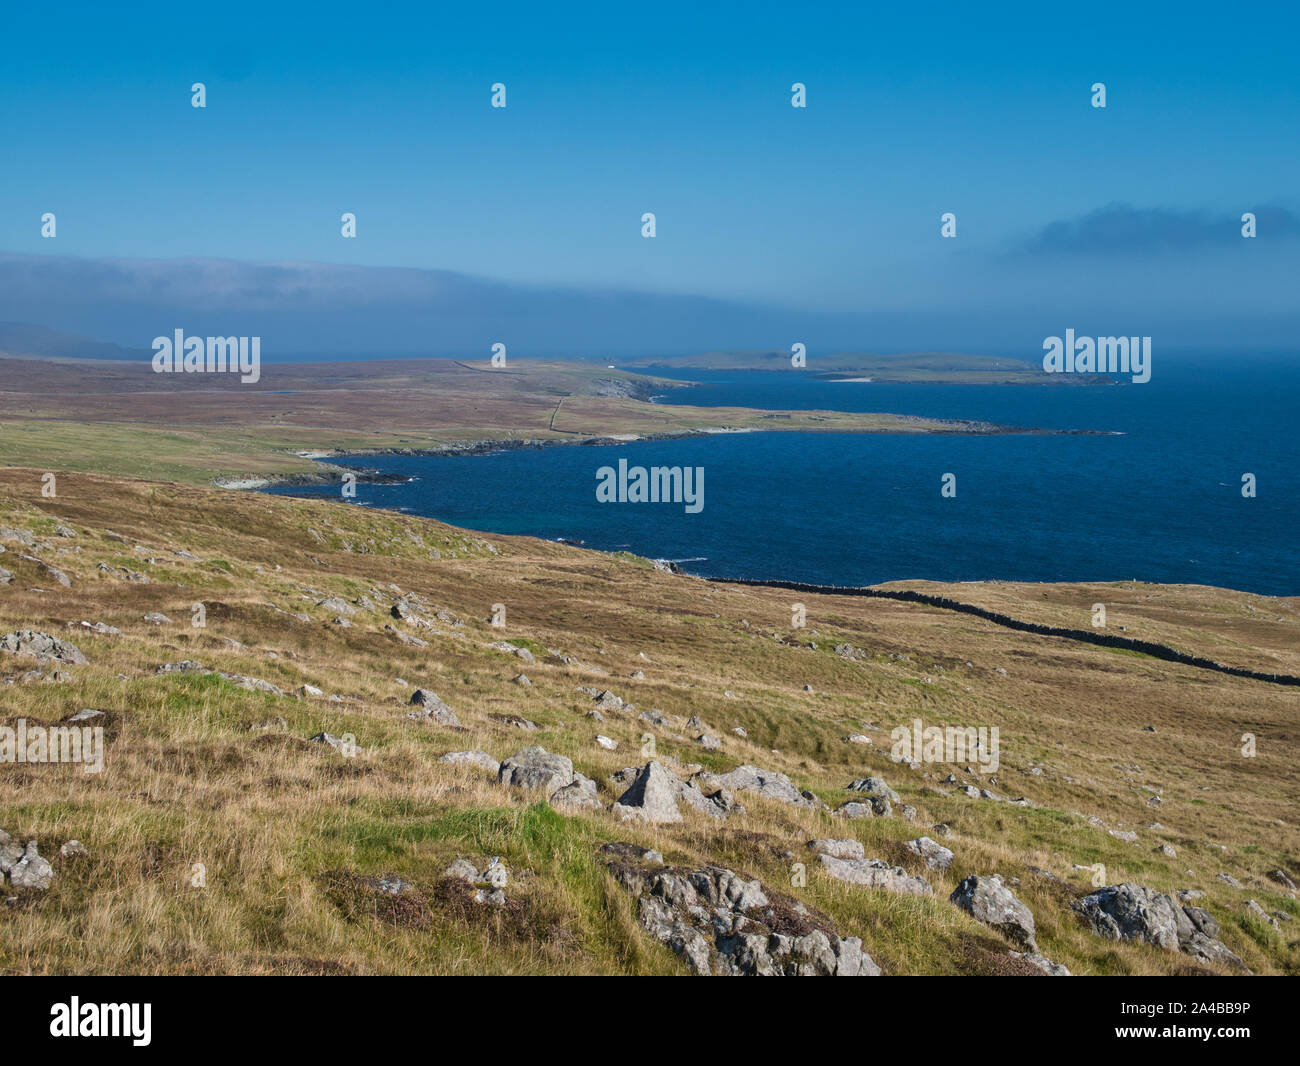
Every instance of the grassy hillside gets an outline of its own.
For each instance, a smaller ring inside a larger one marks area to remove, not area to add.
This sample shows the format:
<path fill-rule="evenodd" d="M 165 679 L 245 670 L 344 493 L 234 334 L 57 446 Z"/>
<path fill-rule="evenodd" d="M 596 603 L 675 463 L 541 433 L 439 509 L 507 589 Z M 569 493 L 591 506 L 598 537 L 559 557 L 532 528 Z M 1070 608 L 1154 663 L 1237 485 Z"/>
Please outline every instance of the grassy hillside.
<path fill-rule="evenodd" d="M 1161 891 L 1199 889 L 1225 943 L 1256 974 L 1300 970 L 1295 924 L 1252 914 L 1300 916 L 1296 898 L 1264 875 L 1279 868 L 1298 873 L 1296 691 L 1053 638 L 1036 637 L 917 604 L 806 596 L 807 628 L 792 630 L 789 592 L 719 585 L 658 571 L 648 561 L 523 538 L 487 536 L 337 502 L 258 496 L 96 474 L 60 473 L 55 499 L 40 495 L 42 467 L 0 469 L 1 635 L 28 628 L 76 643 L 89 663 L 73 667 L 0 652 L 0 719 L 57 722 L 86 708 L 102 710 L 109 745 L 101 774 L 73 766 L 4 764 L 0 824 L 19 844 L 35 839 L 54 869 L 48 891 L 6 889 L 0 965 L 10 973 L 682 973 L 683 961 L 639 926 L 633 898 L 612 876 L 598 847 L 620 840 L 658 849 L 671 865 L 725 864 L 818 911 L 862 944 L 887 974 L 1016 972 L 1008 941 L 947 901 L 965 875 L 1000 873 L 1035 916 L 1041 952 L 1078 975 L 1215 971 L 1181 953 L 1097 937 L 1070 908 L 1104 864 L 1104 882 L 1135 881 Z M 995 584 L 924 587 L 1028 619 L 1085 626 L 1094 602 L 1110 604 L 1109 625 L 1232 663 L 1300 673 L 1300 603 L 1216 589 L 1119 585 L 1036 586 Z M 749 764 L 782 773 L 832 807 L 858 796 L 844 788 L 851 780 L 880 775 L 900 796 L 890 816 L 852 820 L 747 793 L 723 822 L 684 807 L 680 824 L 626 824 L 606 809 L 622 792 L 610 775 L 647 762 L 646 736 L 673 775 Z M 438 762 L 444 753 L 480 749 L 498 761 L 532 744 L 566 756 L 599 787 L 600 808 L 563 810 L 480 769 Z M 1001 766 L 992 781 L 975 766 L 891 761 L 889 730 L 911 721 L 1001 728 Z M 807 840 L 843 837 L 929 881 L 935 894 L 915 897 L 832 880 L 808 853 Z M 510 870 L 505 906 L 472 902 L 443 873 L 458 858 L 483 866 L 495 855 Z M 415 688 L 436 691 L 461 725 L 408 718 Z M 925 833 L 955 852 L 950 869 L 932 870 L 903 844 Z M 594 699 L 580 688 L 611 691 L 636 708 L 588 718 Z M 343 753 L 307 739 L 323 731 L 357 744 Z M 707 749 L 683 721 L 694 715 L 721 744 Z M 966 798 L 962 784 L 1033 804 Z M 385 874 L 409 883 L 397 896 L 374 887 Z M 534 662 L 491 646 L 504 640 L 528 651 Z M 493 604 L 505 604 L 505 628 L 490 625 Z M 1257 755 L 1241 756 L 1244 733 L 1257 737 Z M 392 615 L 396 603 L 417 605 L 409 621 Z M 75 838 L 89 854 L 59 854 Z M 187 659 L 196 670 L 157 673 Z"/>

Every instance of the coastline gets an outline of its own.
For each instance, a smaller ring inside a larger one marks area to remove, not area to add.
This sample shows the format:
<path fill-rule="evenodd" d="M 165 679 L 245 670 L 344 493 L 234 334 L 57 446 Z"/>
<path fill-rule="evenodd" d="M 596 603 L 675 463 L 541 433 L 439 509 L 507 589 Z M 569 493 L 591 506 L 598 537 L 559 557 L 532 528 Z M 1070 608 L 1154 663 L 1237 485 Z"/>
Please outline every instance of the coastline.
<path fill-rule="evenodd" d="M 818 434 L 831 433 L 897 435 L 896 431 L 862 428 L 766 427 L 714 427 L 670 432 L 637 434 L 607 434 L 562 438 L 503 438 L 453 442 L 437 448 L 388 447 L 299 451 L 292 453 L 328 468 L 331 460 L 391 455 L 460 457 L 482 455 L 514 450 L 537 450 L 558 446 L 608 447 L 629 443 L 688 439 L 727 435 L 763 433 Z M 279 485 L 319 485 L 333 482 L 344 472 L 355 474 L 359 483 L 392 484 L 406 479 L 372 470 L 333 467 L 329 472 L 255 475 L 213 478 L 210 483 L 215 487 L 230 490 L 258 490 Z M 916 430 L 917 436 L 1095 436 L 1122 435 L 1122 431 L 1087 429 L 1054 429 L 1008 426 L 974 420 L 936 419 L 913 416 L 896 416 L 903 420 L 931 424 L 938 422 L 951 428 Z"/>

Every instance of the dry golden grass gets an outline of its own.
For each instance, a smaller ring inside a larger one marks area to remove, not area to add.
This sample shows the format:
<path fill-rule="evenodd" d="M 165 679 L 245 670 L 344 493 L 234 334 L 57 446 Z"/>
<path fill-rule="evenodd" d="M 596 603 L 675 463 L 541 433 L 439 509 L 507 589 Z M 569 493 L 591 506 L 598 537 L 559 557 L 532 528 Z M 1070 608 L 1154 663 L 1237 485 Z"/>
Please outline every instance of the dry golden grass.
<path fill-rule="evenodd" d="M 1246 900 L 1300 916 L 1296 901 L 1263 876 L 1270 869 L 1298 870 L 1296 690 L 1001 628 L 974 618 L 897 602 L 807 595 L 808 629 L 789 629 L 791 594 L 661 574 L 644 561 L 524 538 L 479 536 L 428 521 L 333 502 L 258 496 L 97 475 L 61 473 L 55 500 L 40 497 L 40 470 L 0 469 L 0 526 L 32 531 L 42 558 L 70 575 L 64 589 L 7 543 L 0 561 L 16 578 L 0 588 L 0 635 L 27 626 L 74 641 L 91 661 L 65 681 L 0 685 L 0 718 L 56 721 L 87 706 L 112 712 L 105 770 L 5 764 L 0 825 L 18 840 L 37 839 L 57 870 L 53 888 L 1 907 L 0 966 L 18 973 L 677 973 L 679 961 L 637 928 L 632 901 L 607 875 L 595 849 L 619 838 L 659 847 L 671 862 L 718 861 L 749 872 L 825 911 L 891 973 L 1002 973 L 1007 945 L 946 901 L 966 873 L 1003 873 L 1036 915 L 1042 952 L 1083 975 L 1192 972 L 1189 957 L 1094 937 L 1068 908 L 1092 877 L 1074 866 L 1104 863 L 1108 883 L 1133 880 L 1160 890 L 1201 888 L 1229 946 L 1257 973 L 1296 973 L 1300 958 L 1292 925 L 1276 931 L 1246 917 Z M 660 760 L 725 770 L 746 762 L 781 771 L 836 806 L 851 778 L 882 775 L 919 815 L 851 822 L 742 795 L 747 812 L 719 825 L 691 812 L 676 827 L 626 827 L 604 812 L 567 816 L 476 771 L 437 763 L 445 751 L 482 748 L 498 760 L 532 743 L 570 756 L 612 802 L 611 772 L 641 762 L 641 735 L 654 732 Z M 1086 627 L 1093 602 L 1112 604 L 1110 625 L 1236 664 L 1300 672 L 1296 602 L 1214 589 L 1116 585 L 995 585 L 925 586 L 1026 619 Z M 807 860 L 807 839 L 855 835 L 872 855 L 923 871 L 901 845 L 941 822 L 952 826 L 953 869 L 927 873 L 936 895 L 918 900 L 838 883 Z M 1000 727 L 1002 764 L 995 783 L 943 764 L 911 770 L 888 759 L 890 728 L 911 722 Z M 426 649 L 401 644 L 386 610 L 360 611 L 341 629 L 319 599 L 391 596 L 394 584 L 460 616 L 464 626 L 419 631 Z M 703 718 L 724 741 L 720 752 L 618 712 L 595 724 L 579 685 L 610 688 L 640 709 Z M 451 860 L 500 855 L 512 871 L 509 908 L 470 907 L 440 880 Z M 209 674 L 154 675 L 159 664 L 186 659 L 292 689 L 311 683 L 340 701 L 251 693 Z M 407 703 L 415 686 L 431 688 L 455 708 L 461 729 L 408 720 Z M 394 871 L 419 886 L 399 907 L 378 900 L 356 879 Z M 949 773 L 1007 796 L 1028 796 L 1034 808 L 966 799 L 940 780 Z M 319 731 L 353 735 L 362 750 L 350 758 L 304 740 Z M 485 646 L 504 637 L 538 653 L 534 666 Z M 118 626 L 118 637 L 65 628 L 83 620 Z M 76 837 L 91 854 L 63 860 L 58 845 Z M 0 678 L 35 665 L 0 653 Z M 492 603 L 508 605 L 504 632 L 487 623 Z M 494 715 L 530 718 L 540 730 L 525 734 Z M 794 861 L 808 863 L 807 887 L 789 885 Z M 190 626 L 193 603 L 207 604 L 207 628 Z M 857 662 L 832 652 L 839 642 L 866 650 Z M 1123 844 L 1105 828 L 1136 829 L 1139 843 Z M 1243 733 L 1258 737 L 1257 757 L 1241 757 Z M 577 658 L 576 666 L 544 660 L 548 647 Z M 871 735 L 872 748 L 842 742 L 849 731 Z M 620 741 L 615 753 L 594 745 L 597 731 Z M 164 611 L 174 622 L 157 628 L 141 617 Z M 206 869 L 206 887 L 191 887 L 196 862 Z M 75 539 L 56 536 L 56 520 L 76 529 Z M 122 578 L 122 568 L 149 576 L 147 585 Z M 286 728 L 254 728 L 282 716 Z M 532 687 L 510 683 L 522 668 Z"/>

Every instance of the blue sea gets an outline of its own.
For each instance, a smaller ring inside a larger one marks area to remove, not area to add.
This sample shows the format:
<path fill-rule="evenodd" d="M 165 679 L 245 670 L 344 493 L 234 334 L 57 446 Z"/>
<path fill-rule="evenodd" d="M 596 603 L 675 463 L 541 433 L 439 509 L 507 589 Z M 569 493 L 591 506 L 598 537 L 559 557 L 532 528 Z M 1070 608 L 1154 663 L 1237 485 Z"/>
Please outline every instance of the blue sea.
<path fill-rule="evenodd" d="M 882 411 L 1048 429 L 1100 430 L 1096 435 L 913 436 L 878 434 L 745 433 L 594 447 L 566 446 L 463 457 L 358 456 L 342 462 L 408 477 L 401 485 L 358 484 L 356 502 L 428 516 L 471 529 L 558 539 L 678 561 L 686 571 L 704 575 L 861 586 L 899 579 L 1061 581 L 1131 580 L 1214 585 L 1268 594 L 1300 595 L 1300 449 L 1297 445 L 1300 359 L 1226 357 L 1158 362 L 1148 384 L 995 386 L 917 385 L 823 381 L 805 371 L 660 373 L 697 383 L 659 397 L 656 402 L 803 410 Z M 598 503 L 597 470 L 624 457 L 630 466 L 698 466 L 704 470 L 703 511 L 689 515 L 681 503 Z M 956 496 L 941 496 L 941 477 L 955 474 Z M 1242 478 L 1255 475 L 1257 496 L 1243 497 Z M 337 487 L 270 491 L 338 495 Z"/>

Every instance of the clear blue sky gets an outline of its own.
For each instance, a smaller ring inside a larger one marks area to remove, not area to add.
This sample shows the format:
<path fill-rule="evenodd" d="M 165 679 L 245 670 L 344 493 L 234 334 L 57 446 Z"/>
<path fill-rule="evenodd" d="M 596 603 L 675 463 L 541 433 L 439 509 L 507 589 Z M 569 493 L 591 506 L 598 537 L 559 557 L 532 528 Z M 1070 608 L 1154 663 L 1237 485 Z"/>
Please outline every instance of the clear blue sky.
<path fill-rule="evenodd" d="M 1300 75 L 1294 51 L 1300 16 L 1283 4 L 565 4 L 558 14 L 547 4 L 172 4 L 8 6 L 0 78 L 0 252 L 87 257 L 202 257 L 436 268 L 518 282 L 618 286 L 845 312 L 998 303 L 1006 286 L 1089 284 L 1109 293 L 1094 264 L 1016 266 L 1037 233 L 1116 203 L 1158 213 L 1154 225 L 1226 227 L 1245 210 L 1277 205 L 1286 227 L 1300 214 Z M 1240 251 L 1234 245 L 1178 284 L 1206 282 L 1228 306 L 1285 301 L 1276 271 L 1214 266 Z M 344 210 L 358 214 L 359 239 L 342 240 L 337 219 Z M 939 239 L 939 214 L 958 213 L 958 240 Z M 58 213 L 57 241 L 39 238 L 41 212 Z M 1111 284 L 1117 297 L 1132 287 L 1116 252 Z M 640 238 L 641 212 L 657 213 L 658 238 Z M 505 82 L 509 107 L 489 108 L 489 86 Z M 207 83 L 208 108 L 190 107 L 190 84 Z M 807 83 L 808 108 L 789 106 L 792 82 Z M 1089 106 L 1092 82 L 1107 84 L 1107 109 Z"/>

